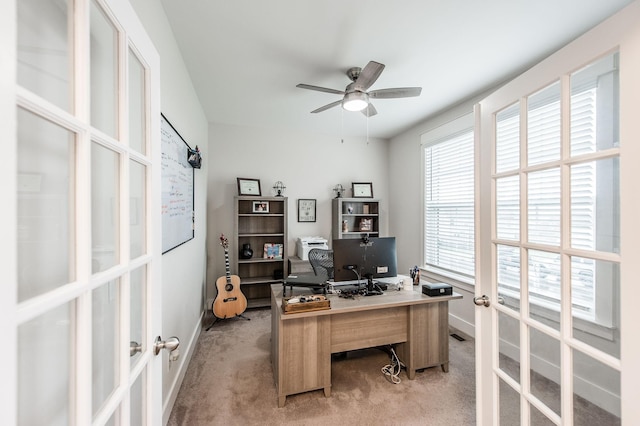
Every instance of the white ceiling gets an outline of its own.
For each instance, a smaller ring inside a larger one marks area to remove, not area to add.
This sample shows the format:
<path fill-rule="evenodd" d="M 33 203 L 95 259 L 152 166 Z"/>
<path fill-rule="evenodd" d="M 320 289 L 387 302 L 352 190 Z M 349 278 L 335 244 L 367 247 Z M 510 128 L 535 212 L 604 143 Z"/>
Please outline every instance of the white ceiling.
<path fill-rule="evenodd" d="M 161 0 L 172 27 L 194 85 L 209 122 L 233 125 L 311 132 L 348 137 L 364 137 L 367 133 L 367 120 L 361 113 L 344 111 L 339 106 L 317 114 L 310 114 L 312 110 L 339 99 L 337 95 L 295 88 L 296 84 L 303 83 L 342 90 L 350 82 L 345 73 L 351 66 L 364 67 L 371 59 L 385 64 L 386 68 L 370 90 L 421 85 L 423 89 L 419 98 L 379 99 L 373 101 L 379 114 L 368 120 L 369 137 L 391 138 L 431 115 L 520 73 L 628 4 L 633 0 L 261 0 Z"/>

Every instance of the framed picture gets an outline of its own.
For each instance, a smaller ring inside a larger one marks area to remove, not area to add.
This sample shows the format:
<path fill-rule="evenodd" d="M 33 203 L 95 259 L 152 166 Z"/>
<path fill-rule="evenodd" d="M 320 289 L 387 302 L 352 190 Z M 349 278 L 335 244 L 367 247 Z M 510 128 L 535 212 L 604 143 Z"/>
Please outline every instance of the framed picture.
<path fill-rule="evenodd" d="M 316 222 L 316 199 L 298 199 L 298 222 Z"/>
<path fill-rule="evenodd" d="M 282 259 L 283 255 L 283 244 L 273 243 L 264 243 L 264 252 L 263 259 Z"/>
<path fill-rule="evenodd" d="M 262 196 L 261 192 L 260 181 L 259 179 L 241 178 L 237 178 L 238 195 Z"/>
<path fill-rule="evenodd" d="M 363 218 L 360 220 L 359 227 L 359 231 L 364 232 L 362 231 L 366 231 L 368 232 L 372 231 L 373 223 L 373 222 L 372 218 Z"/>
<path fill-rule="evenodd" d="M 373 198 L 372 184 L 371 182 L 352 182 L 352 196 L 355 198 Z"/>
<path fill-rule="evenodd" d="M 252 212 L 255 213 L 268 213 L 269 211 L 269 202 L 263 201 L 253 201 L 252 206 Z"/>

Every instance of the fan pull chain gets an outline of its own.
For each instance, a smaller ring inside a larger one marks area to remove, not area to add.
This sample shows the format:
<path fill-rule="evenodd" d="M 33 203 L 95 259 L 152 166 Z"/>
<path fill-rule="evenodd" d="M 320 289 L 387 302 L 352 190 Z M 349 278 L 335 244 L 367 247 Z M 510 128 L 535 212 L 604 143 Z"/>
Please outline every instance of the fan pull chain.
<path fill-rule="evenodd" d="M 369 144 L 369 110 L 367 107 L 366 124 L 366 140 L 368 146 Z"/>
<path fill-rule="evenodd" d="M 344 141 L 344 111 L 341 107 L 341 142 L 343 145 Z"/>

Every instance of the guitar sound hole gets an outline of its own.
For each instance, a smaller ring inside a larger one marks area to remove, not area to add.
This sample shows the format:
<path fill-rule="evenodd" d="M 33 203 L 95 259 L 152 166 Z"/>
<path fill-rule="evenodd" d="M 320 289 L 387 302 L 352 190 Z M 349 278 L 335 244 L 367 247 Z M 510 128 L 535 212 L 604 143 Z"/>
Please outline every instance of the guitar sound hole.
<path fill-rule="evenodd" d="M 225 289 L 227 291 L 232 291 L 233 289 L 233 285 L 231 284 L 226 284 Z"/>

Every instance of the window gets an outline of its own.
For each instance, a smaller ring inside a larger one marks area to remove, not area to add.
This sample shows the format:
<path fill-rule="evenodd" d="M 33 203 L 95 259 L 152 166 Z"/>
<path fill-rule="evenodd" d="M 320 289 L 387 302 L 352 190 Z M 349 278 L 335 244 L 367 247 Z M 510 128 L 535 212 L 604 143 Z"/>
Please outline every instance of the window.
<path fill-rule="evenodd" d="M 475 271 L 474 218 L 474 142 L 472 126 L 472 115 L 470 114 L 423 136 L 424 165 L 424 251 L 426 268 L 436 273 L 472 284 Z"/>

